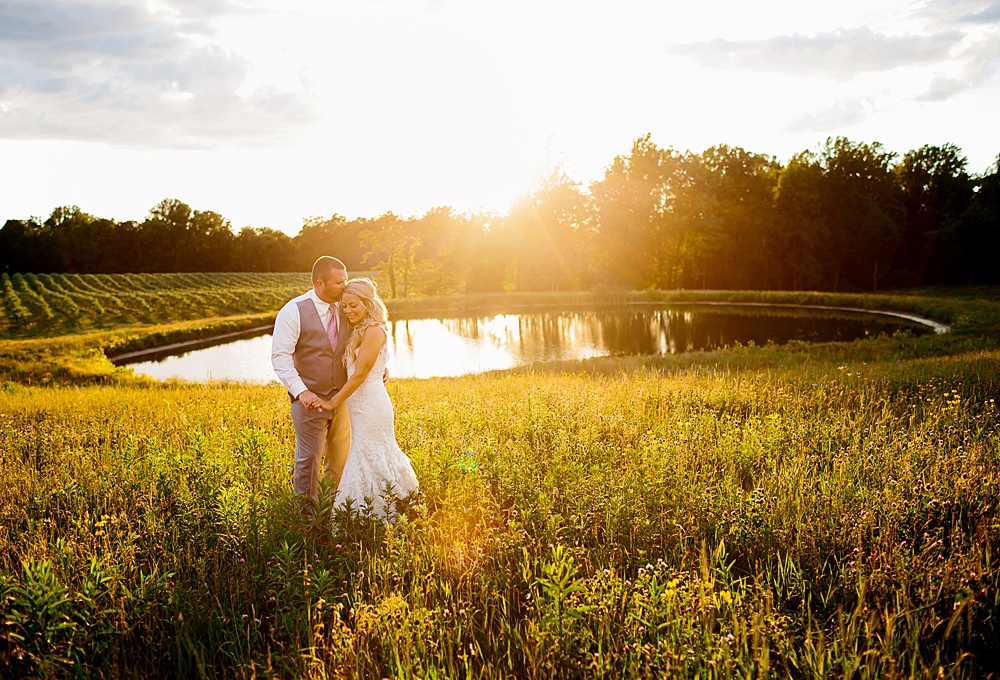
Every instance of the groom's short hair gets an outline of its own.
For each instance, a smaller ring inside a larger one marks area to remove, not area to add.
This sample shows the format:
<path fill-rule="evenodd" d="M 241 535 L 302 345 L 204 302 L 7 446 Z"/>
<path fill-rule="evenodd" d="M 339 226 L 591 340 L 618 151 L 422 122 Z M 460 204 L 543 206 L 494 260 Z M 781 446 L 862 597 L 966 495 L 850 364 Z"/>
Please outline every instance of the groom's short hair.
<path fill-rule="evenodd" d="M 334 271 L 347 271 L 346 267 L 343 262 L 336 258 L 329 256 L 321 256 L 315 262 L 312 268 L 311 279 L 314 282 L 318 280 L 325 280 L 330 277 Z"/>

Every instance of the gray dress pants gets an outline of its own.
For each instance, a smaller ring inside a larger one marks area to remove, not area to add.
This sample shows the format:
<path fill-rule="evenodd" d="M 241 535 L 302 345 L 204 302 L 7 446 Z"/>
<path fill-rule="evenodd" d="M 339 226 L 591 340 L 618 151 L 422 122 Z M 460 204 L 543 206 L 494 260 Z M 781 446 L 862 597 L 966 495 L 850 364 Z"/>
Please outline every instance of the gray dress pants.
<path fill-rule="evenodd" d="M 343 404 L 333 411 L 310 411 L 296 399 L 291 405 L 292 419 L 296 435 L 294 478 L 294 491 L 299 494 L 307 494 L 313 499 L 317 498 L 320 479 L 324 477 L 332 479 L 334 492 L 339 482 L 350 451 L 351 433 L 347 403 Z"/>

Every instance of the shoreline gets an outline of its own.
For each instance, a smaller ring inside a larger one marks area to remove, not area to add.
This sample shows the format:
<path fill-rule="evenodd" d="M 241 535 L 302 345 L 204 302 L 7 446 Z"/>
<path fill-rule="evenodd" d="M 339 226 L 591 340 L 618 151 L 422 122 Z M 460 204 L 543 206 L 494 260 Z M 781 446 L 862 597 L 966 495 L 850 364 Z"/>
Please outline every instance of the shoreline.
<path fill-rule="evenodd" d="M 881 310 L 856 307 L 821 305 L 809 305 L 797 303 L 742 302 L 707 301 L 703 302 L 689 301 L 664 303 L 637 301 L 625 304 L 642 304 L 646 305 L 663 304 L 667 306 L 676 305 L 746 306 L 751 307 L 772 307 L 802 309 L 811 309 L 882 315 L 900 318 L 924 325 L 934 330 L 935 334 L 941 334 L 950 332 L 951 326 L 916 314 L 887 310 Z"/>
<path fill-rule="evenodd" d="M 680 301 L 668 302 L 634 300 L 614 304 L 614 306 L 700 306 L 777 308 L 800 309 L 810 309 L 879 315 L 905 319 L 931 328 L 935 334 L 943 334 L 950 331 L 950 326 L 916 314 L 886 310 L 878 310 L 855 307 L 824 305 L 810 305 L 797 303 L 703 301 Z M 223 340 L 254 336 L 273 330 L 274 323 L 240 331 L 208 336 L 191 340 L 171 343 L 110 356 L 107 358 L 116 366 L 127 365 L 165 352 L 211 346 Z M 489 309 L 489 305 L 480 307 L 423 309 L 418 312 L 419 316 L 400 315 L 399 320 L 428 318 L 422 315 L 439 313 L 466 314 Z M 510 305 L 522 308 L 541 308 L 560 306 L 552 303 L 532 304 Z"/>
<path fill-rule="evenodd" d="M 213 335 L 191 340 L 171 343 L 109 356 L 108 359 L 117 366 L 135 362 L 126 360 L 137 359 L 177 349 L 194 348 L 199 345 L 210 345 L 215 344 L 220 340 L 258 335 L 264 332 L 273 330 L 274 323 L 268 325 L 256 327 L 240 331 L 230 332 L 218 335 Z"/>

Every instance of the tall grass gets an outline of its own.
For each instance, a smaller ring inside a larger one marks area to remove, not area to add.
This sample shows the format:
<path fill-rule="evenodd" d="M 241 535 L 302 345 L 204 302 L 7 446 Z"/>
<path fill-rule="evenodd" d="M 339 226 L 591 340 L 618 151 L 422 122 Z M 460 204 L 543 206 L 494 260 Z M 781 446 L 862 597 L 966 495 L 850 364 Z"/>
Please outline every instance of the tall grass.
<path fill-rule="evenodd" d="M 764 677 L 979 677 L 1000 671 L 990 651 L 998 636 L 998 489 L 1000 354 L 994 347 L 910 350 L 904 337 L 839 346 L 738 349 L 684 362 L 678 359 L 584 363 L 573 373 L 528 372 L 390 383 L 399 442 L 414 462 L 423 491 L 397 524 L 341 513 L 333 525 L 304 526 L 290 492 L 293 437 L 285 394 L 276 386 L 208 385 L 25 387 L 9 383 L 0 398 L 0 659 L 12 675 L 126 677 Z"/>

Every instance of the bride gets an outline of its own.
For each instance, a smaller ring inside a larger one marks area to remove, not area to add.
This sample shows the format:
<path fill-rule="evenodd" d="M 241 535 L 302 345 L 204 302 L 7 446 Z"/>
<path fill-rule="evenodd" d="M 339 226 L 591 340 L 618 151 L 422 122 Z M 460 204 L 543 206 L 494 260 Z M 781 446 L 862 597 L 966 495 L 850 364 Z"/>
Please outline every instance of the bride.
<path fill-rule="evenodd" d="M 387 506 L 386 485 L 391 484 L 392 495 L 402 499 L 418 490 L 418 483 L 410 461 L 397 445 L 394 432 L 394 410 L 382 378 L 387 359 L 387 309 L 377 293 L 374 282 L 366 278 L 356 278 L 347 282 L 341 298 L 341 307 L 352 327 L 352 333 L 345 350 L 344 359 L 347 366 L 348 381 L 329 401 L 322 401 L 320 408 L 327 410 L 334 409 L 346 400 L 351 427 L 351 447 L 335 498 L 335 506 L 343 507 L 349 498 L 360 508 L 370 502 L 374 517 L 394 517 L 394 507 Z"/>

